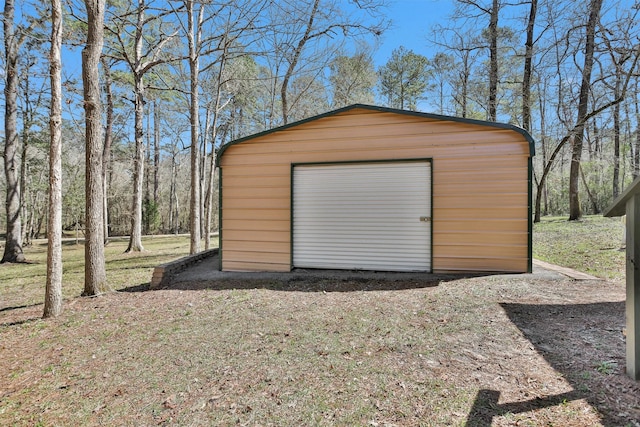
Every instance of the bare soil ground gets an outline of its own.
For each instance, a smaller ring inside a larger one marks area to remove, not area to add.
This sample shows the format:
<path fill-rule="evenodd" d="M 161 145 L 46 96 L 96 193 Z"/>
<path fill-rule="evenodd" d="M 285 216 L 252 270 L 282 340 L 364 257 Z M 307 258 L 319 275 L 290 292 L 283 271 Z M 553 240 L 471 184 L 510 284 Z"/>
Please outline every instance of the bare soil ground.
<path fill-rule="evenodd" d="M 142 284 L 96 298 L 67 299 L 64 315 L 54 321 L 41 321 L 41 305 L 22 306 L 18 300 L 0 302 L 0 425 L 230 425 L 495 426 L 640 426 L 640 384 L 624 375 L 624 287 L 622 281 L 577 281 L 539 269 L 532 274 L 471 277 L 425 275 L 299 275 L 203 278 L 196 269 L 180 277 L 168 288 L 150 291 Z M 198 269 L 211 269 L 205 260 Z"/>

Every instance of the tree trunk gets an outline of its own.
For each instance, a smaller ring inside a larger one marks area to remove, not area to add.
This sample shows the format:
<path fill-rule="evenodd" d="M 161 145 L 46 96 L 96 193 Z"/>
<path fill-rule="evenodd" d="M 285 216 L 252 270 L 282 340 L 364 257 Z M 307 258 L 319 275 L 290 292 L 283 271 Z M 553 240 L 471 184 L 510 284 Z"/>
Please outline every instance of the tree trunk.
<path fill-rule="evenodd" d="M 156 206 L 158 205 L 159 201 L 158 193 L 159 189 L 159 177 L 160 155 L 160 117 L 157 100 L 154 100 L 153 106 L 154 108 L 154 151 L 153 174 L 153 201 Z"/>
<path fill-rule="evenodd" d="M 145 152 L 144 139 L 143 135 L 144 119 L 144 84 L 142 75 L 138 75 L 133 77 L 135 78 L 135 87 L 134 118 L 135 149 L 133 183 L 132 208 L 132 214 L 129 244 L 125 252 L 138 252 L 144 250 L 141 239 L 142 237 L 142 203 L 144 174 Z"/>
<path fill-rule="evenodd" d="M 497 98 L 498 76 L 498 50 L 497 46 L 498 36 L 498 26 L 499 4 L 498 0 L 493 0 L 490 16 L 489 30 L 490 44 L 490 60 L 489 83 L 489 98 L 488 115 L 489 121 L 497 122 Z"/>
<path fill-rule="evenodd" d="M 19 143 L 17 129 L 17 92 L 18 84 L 17 65 L 19 43 L 14 32 L 14 17 L 15 11 L 14 0 L 6 0 L 3 19 L 5 54 L 5 132 L 4 165 L 6 184 L 6 198 L 5 202 L 6 216 L 6 232 L 4 253 L 1 262 L 25 262 L 22 246 L 20 204 L 19 160 L 17 155 Z"/>
<path fill-rule="evenodd" d="M 470 51 L 466 51 L 464 55 L 463 64 L 463 74 L 461 80 L 462 84 L 461 91 L 461 117 L 466 119 L 467 115 L 468 95 L 468 87 L 470 71 L 469 60 Z"/>
<path fill-rule="evenodd" d="M 134 62 L 130 64 L 134 80 L 134 132 L 135 146 L 133 180 L 132 207 L 131 212 L 132 216 L 129 243 L 125 252 L 139 252 L 144 250 L 142 243 L 142 204 L 144 177 L 145 149 L 144 140 L 144 102 L 145 88 L 144 75 L 145 71 L 142 64 L 143 52 L 143 27 L 145 23 L 145 10 L 146 6 L 144 0 L 138 0 L 134 47 Z"/>
<path fill-rule="evenodd" d="M 588 22 L 586 28 L 586 37 L 584 53 L 584 64 L 582 72 L 582 79 L 579 97 L 576 133 L 573 141 L 570 172 L 569 179 L 569 220 L 577 220 L 581 218 L 582 214 L 579 196 L 579 171 L 583 146 L 585 123 L 585 119 L 587 112 L 592 71 L 594 59 L 595 41 L 595 32 L 596 26 L 599 20 L 600 12 L 603 0 L 592 0 L 590 5 Z"/>
<path fill-rule="evenodd" d="M 108 179 L 111 156 L 111 150 L 113 135 L 114 109 L 112 86 L 112 81 L 109 64 L 104 59 L 102 62 L 105 79 L 104 85 L 106 101 L 106 119 L 104 140 L 102 166 L 103 196 L 103 211 L 104 241 L 105 245 L 109 242 L 109 237 L 108 192 Z"/>
<path fill-rule="evenodd" d="M 613 173 L 612 182 L 612 191 L 614 200 L 619 195 L 620 189 L 620 111 L 620 104 L 615 104 L 613 111 L 614 141 Z M 620 95 L 620 72 L 619 67 L 616 66 L 616 72 L 614 93 L 614 97 L 617 99 Z"/>
<path fill-rule="evenodd" d="M 151 229 L 152 225 L 151 208 L 150 204 L 151 200 L 151 173 L 152 169 L 151 160 L 151 139 L 152 135 L 151 130 L 151 115 L 149 112 L 146 116 L 147 121 L 146 126 L 146 141 L 145 166 L 144 187 L 143 206 L 142 210 L 143 214 L 143 234 L 148 235 L 152 233 Z"/>
<path fill-rule="evenodd" d="M 593 130 L 593 147 L 594 157 L 598 158 L 601 157 L 600 154 L 602 150 L 601 149 L 601 143 L 600 132 L 597 121 L 594 118 L 592 126 Z"/>
<path fill-rule="evenodd" d="M 562 148 L 571 137 L 574 134 L 570 133 L 560 141 L 552 153 L 548 160 L 544 166 L 543 173 L 539 181 L 537 189 L 535 204 L 535 209 L 534 222 L 540 222 L 541 198 L 544 189 L 546 184 L 546 179 L 550 171 L 555 159 L 560 152 Z"/>
<path fill-rule="evenodd" d="M 633 175 L 633 166 L 634 146 L 632 138 L 632 128 L 630 124 L 630 120 L 632 116 L 630 110 L 630 102 L 624 102 L 624 115 L 627 119 L 625 121 L 624 132 L 624 136 L 623 141 L 629 144 L 629 152 L 628 156 L 623 156 L 622 163 L 622 172 L 621 170 L 622 180 L 621 185 L 624 185 L 624 178 L 627 174 L 627 167 L 630 174 Z M 626 157 L 628 158 L 628 164 L 625 158 Z"/>
<path fill-rule="evenodd" d="M 85 272 L 85 282 L 83 295 L 87 296 L 100 294 L 107 290 L 107 283 L 105 267 L 104 250 L 102 165 L 103 146 L 101 121 L 102 117 L 99 81 L 99 63 L 103 45 L 104 29 L 104 16 L 105 0 L 85 0 L 87 15 L 87 42 L 82 52 L 82 70 L 86 127 L 86 191 Z"/>
<path fill-rule="evenodd" d="M 176 191 L 176 158 L 175 147 L 171 154 L 171 171 L 169 203 L 169 231 L 177 234 L 177 228 L 175 225 L 177 221 L 177 215 L 175 214 L 176 208 L 176 202 L 177 198 Z"/>
<path fill-rule="evenodd" d="M 205 227 L 204 225 L 205 211 L 204 201 L 206 189 L 206 176 L 207 178 L 206 169 L 207 165 L 206 152 L 206 147 L 208 142 L 206 136 L 206 127 L 203 133 L 201 128 L 199 131 L 199 144 L 198 148 L 199 152 L 198 154 L 199 164 L 199 201 L 200 233 L 201 239 L 203 235 Z"/>
<path fill-rule="evenodd" d="M 30 208 L 33 209 L 36 207 L 27 202 L 30 198 L 28 181 L 29 183 L 29 165 L 27 161 L 29 148 L 29 132 L 27 129 L 29 121 L 27 114 L 23 114 L 23 128 L 22 147 L 20 157 L 21 161 L 20 172 L 20 205 L 21 209 L 20 214 L 22 229 L 22 246 L 23 248 L 31 244 L 30 233 Z M 25 99 L 25 108 L 27 108 L 28 103 Z M 26 81 L 24 85 L 28 85 Z"/>
<path fill-rule="evenodd" d="M 203 180 L 206 180 L 204 187 L 205 191 L 203 198 L 204 211 L 203 212 L 203 219 L 204 250 L 210 250 L 211 218 L 211 209 L 212 179 L 215 168 L 215 127 L 211 125 L 212 108 L 210 103 L 207 108 L 205 119 L 205 123 L 203 131 L 205 135 L 211 135 L 211 149 L 208 174 L 206 173 L 207 169 L 204 169 L 207 176 L 203 176 Z M 209 141 L 206 136 L 204 139 L 204 148 L 201 155 L 204 163 L 206 161 L 207 156 L 206 149 Z"/>
<path fill-rule="evenodd" d="M 210 168 L 208 181 L 205 198 L 205 250 L 211 249 L 211 227 L 214 202 L 213 204 L 214 193 L 213 182 L 215 178 L 215 170 L 216 166 L 215 161 L 216 158 L 215 149 L 212 148 L 210 163 Z M 215 145 L 212 141 L 212 147 Z"/>
<path fill-rule="evenodd" d="M 146 147 L 144 165 L 144 169 L 146 171 L 144 178 L 144 193 L 142 205 L 142 232 L 145 236 L 151 234 L 151 222 L 153 218 L 151 218 L 152 213 L 151 200 L 151 173 L 153 170 L 151 164 L 151 112 L 147 112 L 147 131 L 145 134 L 147 142 Z"/>
<path fill-rule="evenodd" d="M 47 236 L 48 240 L 46 285 L 43 318 L 58 316 L 62 311 L 62 244 L 61 240 L 62 226 L 62 145 L 61 136 L 62 132 L 61 83 L 61 53 L 62 31 L 62 11 L 61 0 L 51 0 L 51 8 L 52 12 L 51 21 L 50 74 L 51 90 L 50 127 L 49 192 L 49 204 Z"/>
<path fill-rule="evenodd" d="M 33 116 L 31 110 L 30 100 L 31 90 L 30 85 L 31 63 L 30 59 L 27 59 L 26 69 L 24 73 L 24 97 L 23 118 L 22 141 L 20 175 L 20 202 L 21 212 L 20 217 L 23 224 L 22 237 L 22 242 L 23 246 L 29 246 L 31 241 L 30 236 L 30 226 L 28 205 L 25 201 L 30 197 L 27 193 L 28 169 L 28 163 L 27 163 L 29 147 L 30 131 Z M 35 208 L 35 206 L 30 207 Z"/>
<path fill-rule="evenodd" d="M 633 162 L 633 179 L 637 178 L 640 174 L 640 104 L 638 101 L 639 92 L 638 91 L 637 82 L 634 100 L 635 107 L 636 121 L 637 125 L 636 132 L 635 146 Z"/>
<path fill-rule="evenodd" d="M 581 179 L 585 188 L 588 197 L 590 201 L 592 206 L 593 214 L 599 214 L 600 210 L 598 206 L 597 201 L 589 188 L 582 166 L 580 166 L 580 171 Z"/>
<path fill-rule="evenodd" d="M 215 126 L 216 120 L 214 117 L 214 125 L 212 129 L 211 150 L 209 170 L 209 174 L 207 184 L 205 198 L 205 250 L 209 250 L 211 247 L 211 235 L 212 217 L 214 201 L 214 184 L 216 164 L 216 158 L 215 141 L 216 135 Z M 215 113 L 216 117 L 217 113 Z"/>
<path fill-rule="evenodd" d="M 531 2 L 526 34 L 524 67 L 522 89 L 522 100 L 523 104 L 522 109 L 522 126 L 527 132 L 531 132 L 531 95 L 532 65 L 534 41 L 534 32 L 537 9 L 537 0 L 530 0 Z"/>
<path fill-rule="evenodd" d="M 546 122 L 546 113 L 543 99 L 546 92 L 546 86 L 538 98 L 538 100 L 540 111 L 540 130 L 541 138 L 540 138 L 542 157 L 542 164 L 547 165 L 547 153 Z M 536 223 L 540 222 L 541 216 L 541 203 L 539 199 L 541 197 L 544 199 L 545 205 L 544 213 L 547 214 L 548 210 L 548 203 L 546 183 L 546 177 L 544 182 L 542 179 L 537 182 L 537 189 L 534 213 L 534 222 Z"/>
<path fill-rule="evenodd" d="M 217 90 L 215 103 L 213 109 L 213 117 L 211 129 L 211 156 L 209 174 L 205 199 L 205 248 L 206 250 L 210 249 L 211 243 L 211 230 L 214 191 L 213 185 L 215 176 L 216 160 L 216 154 L 215 145 L 217 134 L 217 128 L 220 105 L 220 100 L 222 89 L 222 76 L 226 61 L 226 49 L 222 56 L 216 82 Z"/>
<path fill-rule="evenodd" d="M 194 254 L 200 252 L 201 228 L 201 216 L 200 197 L 201 193 L 200 172 L 199 121 L 199 56 L 196 50 L 199 39 L 197 32 L 198 31 L 203 8 L 200 11 L 197 26 L 194 22 L 194 6 L 193 1 L 187 1 L 188 25 L 189 58 L 190 76 L 190 121 L 191 129 L 190 166 L 191 170 L 190 215 L 190 254 Z"/>

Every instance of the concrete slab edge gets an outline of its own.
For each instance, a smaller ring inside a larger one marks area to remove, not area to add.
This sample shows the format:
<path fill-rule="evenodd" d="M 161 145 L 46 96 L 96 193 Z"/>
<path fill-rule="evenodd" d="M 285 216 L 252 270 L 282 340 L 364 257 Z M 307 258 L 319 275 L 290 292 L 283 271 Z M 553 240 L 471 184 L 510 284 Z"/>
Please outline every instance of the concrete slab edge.
<path fill-rule="evenodd" d="M 182 271 L 188 267 L 207 258 L 217 255 L 219 250 L 218 247 L 191 255 L 186 256 L 155 267 L 153 271 L 150 283 L 150 288 L 153 289 L 158 288 L 165 284 L 176 274 Z"/>
<path fill-rule="evenodd" d="M 571 278 L 575 280 L 604 280 L 602 279 L 570 268 L 560 266 L 542 261 L 537 259 L 533 259 L 533 264 L 538 267 L 557 272 Z"/>

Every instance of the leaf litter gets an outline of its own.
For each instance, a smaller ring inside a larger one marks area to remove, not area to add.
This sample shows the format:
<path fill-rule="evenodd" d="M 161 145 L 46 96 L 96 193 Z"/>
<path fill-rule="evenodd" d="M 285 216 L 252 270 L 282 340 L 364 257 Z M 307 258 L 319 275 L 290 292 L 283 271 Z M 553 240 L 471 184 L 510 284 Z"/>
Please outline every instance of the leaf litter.
<path fill-rule="evenodd" d="M 607 426 L 640 426 L 640 385 L 625 375 L 624 320 L 624 283 L 612 281 L 578 281 L 533 274 L 497 276 L 393 279 L 342 280 L 332 279 L 188 281 L 156 291 L 110 293 L 98 298 L 75 298 L 66 304 L 64 315 L 54 320 L 40 321 L 41 305 L 0 311 L 0 425 L 259 425 L 500 426 L 524 425 Z"/>

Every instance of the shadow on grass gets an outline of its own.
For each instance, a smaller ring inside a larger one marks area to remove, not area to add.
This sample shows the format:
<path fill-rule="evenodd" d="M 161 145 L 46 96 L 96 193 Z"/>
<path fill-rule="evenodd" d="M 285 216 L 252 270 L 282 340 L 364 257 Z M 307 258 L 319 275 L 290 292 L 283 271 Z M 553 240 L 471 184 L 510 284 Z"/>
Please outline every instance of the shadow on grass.
<path fill-rule="evenodd" d="M 141 292 L 145 292 L 151 290 L 150 288 L 150 284 L 151 283 L 148 282 L 137 285 L 131 286 L 125 288 L 117 289 L 117 292 L 136 293 Z"/>
<path fill-rule="evenodd" d="M 522 332 L 549 364 L 571 384 L 573 390 L 562 394 L 539 397 L 528 401 L 499 404 L 500 390 L 479 390 L 467 420 L 467 426 L 490 426 L 494 418 L 506 414 L 517 414 L 563 404 L 574 400 L 585 399 L 598 413 L 604 426 L 620 426 L 631 425 L 632 420 L 640 420 L 640 384 L 625 375 L 625 345 L 622 330 L 624 323 L 624 302 L 605 302 L 601 303 L 564 305 L 543 305 L 502 303 L 502 307 L 510 319 Z"/>
<path fill-rule="evenodd" d="M 165 254 L 149 253 L 145 255 L 134 254 L 135 256 L 108 260 L 104 263 L 111 268 L 118 269 L 128 269 L 146 267 L 153 268 L 159 264 L 171 259 L 170 257 Z M 141 266 L 144 261 L 145 266 Z"/>
<path fill-rule="evenodd" d="M 17 306 L 6 307 L 0 308 L 0 312 L 11 311 L 19 309 L 29 308 L 34 307 L 39 305 L 43 305 L 41 303 L 38 303 L 34 304 L 29 304 L 25 305 Z"/>
<path fill-rule="evenodd" d="M 538 410 L 544 408 L 565 404 L 567 402 L 584 398 L 580 393 L 573 391 L 556 395 L 536 398 L 528 401 L 499 404 L 500 392 L 496 390 L 483 389 L 478 392 L 466 424 L 467 427 L 491 427 L 494 417 L 510 414 L 516 414 Z"/>
<path fill-rule="evenodd" d="M 0 266 L 7 266 L 26 265 L 38 265 L 43 264 L 40 262 L 32 261 L 28 259 L 25 259 L 27 260 L 16 262 L 0 262 Z"/>
<path fill-rule="evenodd" d="M 36 317 L 34 318 L 29 318 L 17 321 L 16 321 L 5 323 L 0 324 L 0 327 L 7 327 L 18 326 L 35 322 L 42 320 L 42 318 L 40 317 Z"/>

